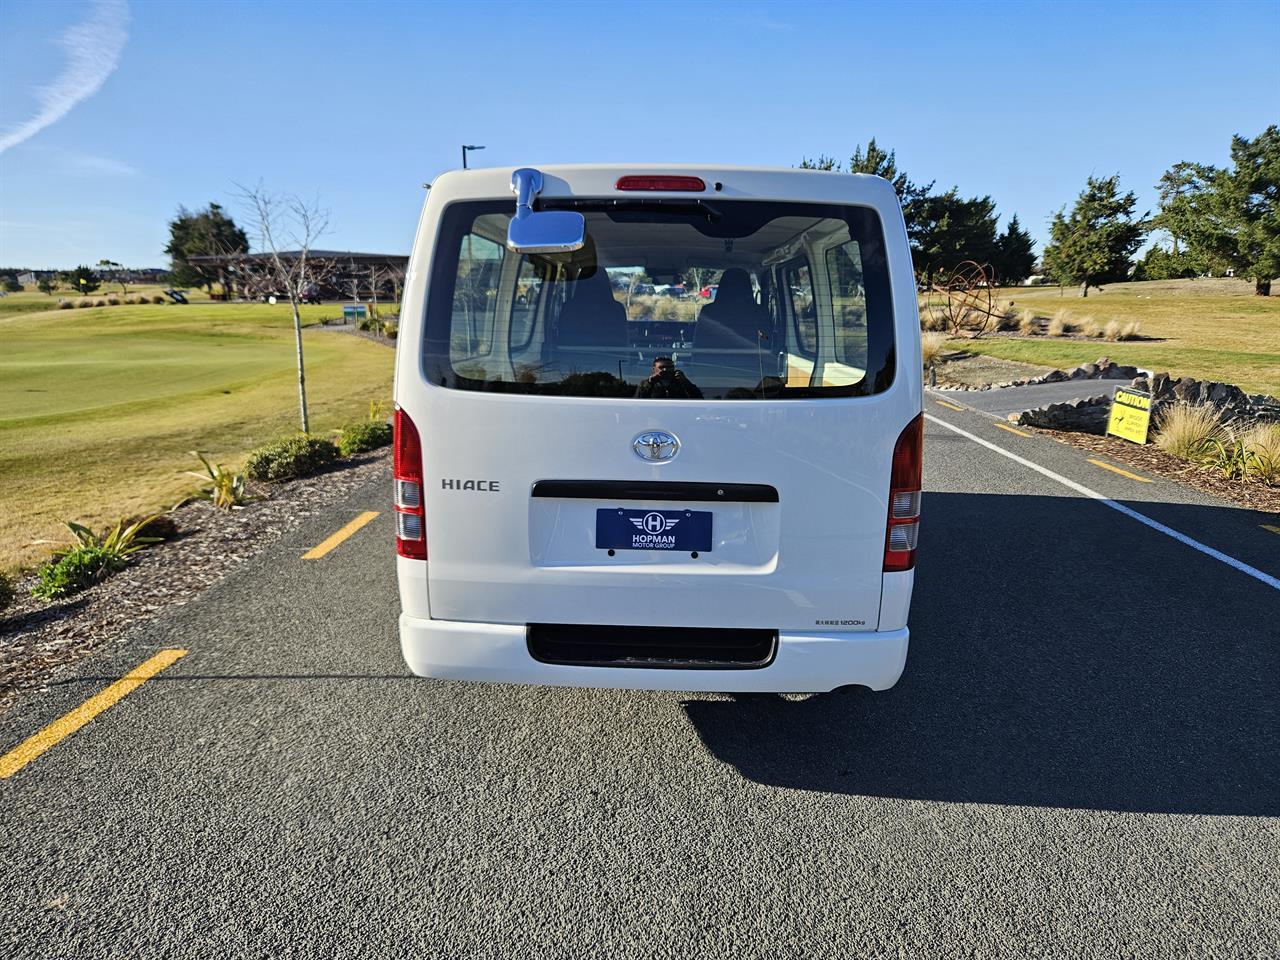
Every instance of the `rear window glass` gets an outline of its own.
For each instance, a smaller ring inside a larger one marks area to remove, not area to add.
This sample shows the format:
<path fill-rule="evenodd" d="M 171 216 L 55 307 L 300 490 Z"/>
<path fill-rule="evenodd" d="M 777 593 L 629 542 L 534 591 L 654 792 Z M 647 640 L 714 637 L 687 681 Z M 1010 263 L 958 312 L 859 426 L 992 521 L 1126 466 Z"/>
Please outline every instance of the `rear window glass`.
<path fill-rule="evenodd" d="M 571 254 L 523 255 L 508 251 L 504 242 L 515 204 L 506 200 L 454 203 L 445 209 L 436 246 L 427 307 L 424 370 L 430 382 L 451 388 L 571 396 L 746 400 L 868 395 L 887 388 L 893 377 L 892 306 L 880 224 L 875 212 L 862 207 L 740 201 L 560 201 L 543 207 L 577 209 L 585 216 L 587 243 Z"/>

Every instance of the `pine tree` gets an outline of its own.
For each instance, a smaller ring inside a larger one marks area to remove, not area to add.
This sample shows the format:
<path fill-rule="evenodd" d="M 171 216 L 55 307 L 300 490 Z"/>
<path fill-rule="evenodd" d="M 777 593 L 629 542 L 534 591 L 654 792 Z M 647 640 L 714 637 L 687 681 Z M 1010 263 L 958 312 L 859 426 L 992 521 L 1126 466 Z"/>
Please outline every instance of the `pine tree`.
<path fill-rule="evenodd" d="M 1230 169 L 1186 162 L 1177 164 L 1163 175 L 1159 185 L 1161 210 L 1154 222 L 1186 245 L 1190 254 L 1222 271 L 1230 267 L 1237 274 L 1254 280 L 1256 295 L 1269 296 L 1272 279 L 1280 275 L 1280 128 L 1273 124 L 1252 140 L 1237 135 L 1232 138 Z"/>
<path fill-rule="evenodd" d="M 1060 283 L 1080 284 L 1080 297 L 1087 297 L 1089 287 L 1126 278 L 1131 265 L 1130 258 L 1141 244 L 1146 232 L 1145 216 L 1135 217 L 1136 197 L 1134 193 L 1119 194 L 1119 176 L 1098 178 L 1090 176 L 1069 215 L 1060 209 L 1051 220 L 1050 243 L 1044 250 L 1045 269 Z"/>

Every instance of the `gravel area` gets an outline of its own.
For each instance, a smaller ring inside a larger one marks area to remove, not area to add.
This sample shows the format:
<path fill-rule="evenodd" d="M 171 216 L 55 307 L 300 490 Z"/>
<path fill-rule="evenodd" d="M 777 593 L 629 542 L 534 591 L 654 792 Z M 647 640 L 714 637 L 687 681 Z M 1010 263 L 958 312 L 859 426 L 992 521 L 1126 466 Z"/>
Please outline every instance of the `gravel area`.
<path fill-rule="evenodd" d="M 328 332 L 347 333 L 394 349 L 396 345 L 396 340 L 374 332 L 360 329 L 353 324 L 329 324 L 308 328 Z M 398 317 L 386 317 L 385 319 L 398 322 Z"/>
<path fill-rule="evenodd" d="M 0 713 L 12 705 L 22 691 L 45 686 L 60 669 L 81 659 L 101 645 L 118 640 L 129 626 L 155 618 L 168 607 L 184 604 L 300 523 L 370 481 L 387 480 L 389 500 L 390 450 L 360 456 L 331 471 L 308 479 L 256 487 L 253 491 L 259 498 L 230 513 L 214 509 L 207 501 L 191 501 L 169 514 L 179 529 L 174 538 L 141 551 L 129 567 L 92 588 L 59 601 L 42 601 L 30 596 L 34 574 L 16 583 L 20 599 L 0 616 Z"/>
<path fill-rule="evenodd" d="M 1038 377 L 1053 371 L 1053 367 L 1029 364 L 976 354 L 953 353 L 946 355 L 946 361 L 936 367 L 938 389 L 978 386 Z"/>
<path fill-rule="evenodd" d="M 1202 491 L 1259 512 L 1274 514 L 1280 519 L 1280 489 L 1255 482 L 1244 483 L 1225 479 L 1211 468 L 1176 457 L 1150 445 L 1141 446 L 1115 437 L 1037 428 L 1023 425 L 1020 429 L 1034 432 L 1094 453 L 1121 464 L 1193 487 Z"/>

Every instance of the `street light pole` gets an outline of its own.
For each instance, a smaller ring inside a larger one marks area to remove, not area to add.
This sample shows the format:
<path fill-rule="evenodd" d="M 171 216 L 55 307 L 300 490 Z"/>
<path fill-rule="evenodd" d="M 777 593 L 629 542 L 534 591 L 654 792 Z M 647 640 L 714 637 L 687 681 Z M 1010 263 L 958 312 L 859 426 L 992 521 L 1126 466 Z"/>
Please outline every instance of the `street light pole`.
<path fill-rule="evenodd" d="M 484 150 L 486 146 L 480 145 L 462 145 L 461 149 L 462 153 L 462 168 L 467 170 L 467 155 L 468 151 Z"/>

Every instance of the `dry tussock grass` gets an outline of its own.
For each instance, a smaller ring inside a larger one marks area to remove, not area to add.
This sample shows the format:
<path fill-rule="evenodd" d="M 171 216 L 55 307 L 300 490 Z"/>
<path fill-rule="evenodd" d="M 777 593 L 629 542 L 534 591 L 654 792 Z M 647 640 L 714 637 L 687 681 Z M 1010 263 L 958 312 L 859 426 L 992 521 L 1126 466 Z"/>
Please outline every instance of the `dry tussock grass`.
<path fill-rule="evenodd" d="M 1221 414 L 1217 407 L 1210 405 L 1196 405 L 1180 402 L 1164 409 L 1159 416 L 1154 441 L 1155 445 L 1166 452 L 1185 459 L 1197 460 L 1211 453 L 1216 443 L 1225 443 L 1230 437 L 1221 419 Z"/>
<path fill-rule="evenodd" d="M 927 332 L 922 335 L 922 350 L 923 366 L 927 368 L 934 365 L 946 348 L 947 338 L 945 334 L 938 332 Z"/>

